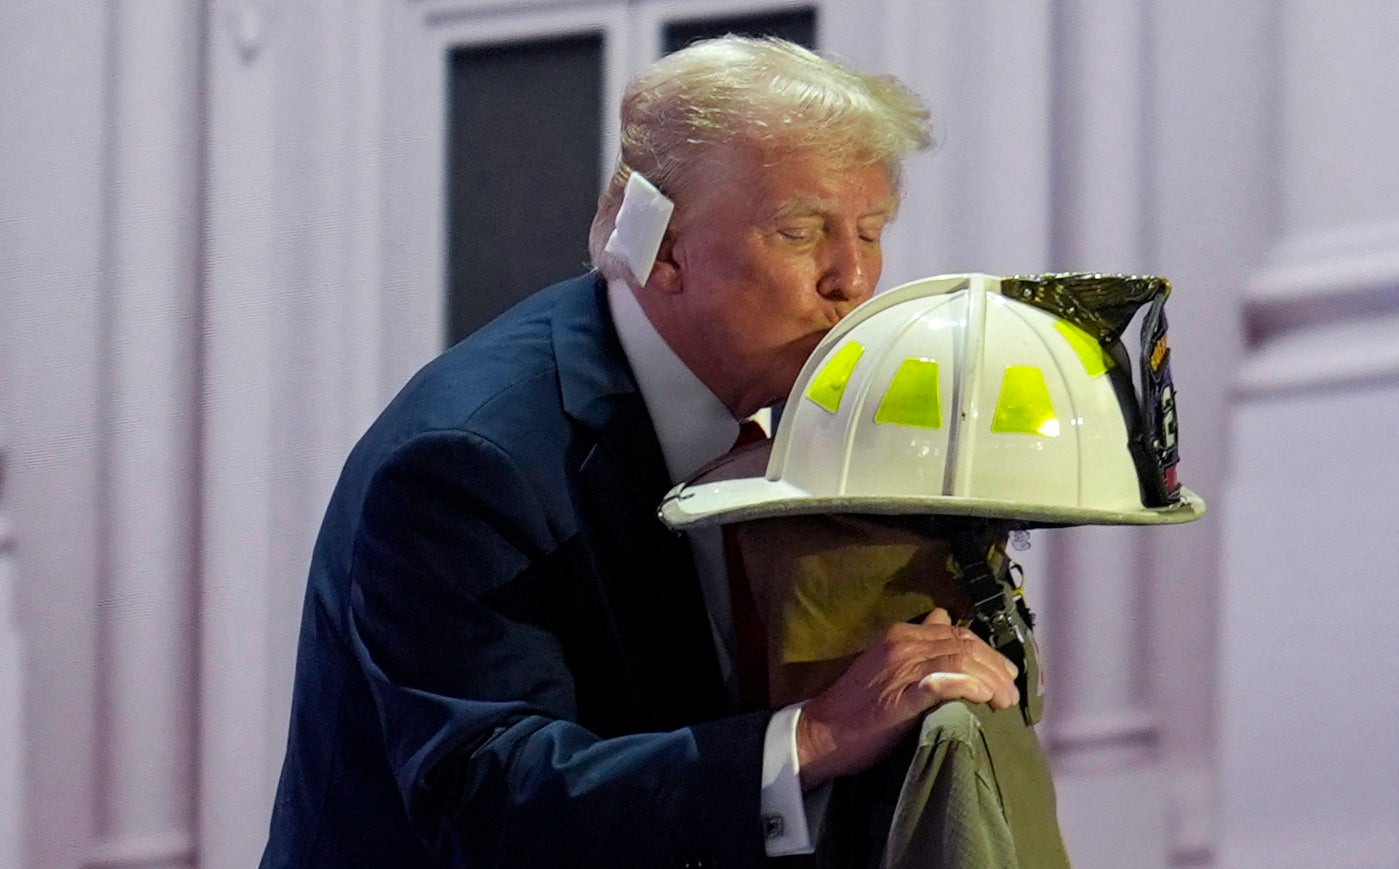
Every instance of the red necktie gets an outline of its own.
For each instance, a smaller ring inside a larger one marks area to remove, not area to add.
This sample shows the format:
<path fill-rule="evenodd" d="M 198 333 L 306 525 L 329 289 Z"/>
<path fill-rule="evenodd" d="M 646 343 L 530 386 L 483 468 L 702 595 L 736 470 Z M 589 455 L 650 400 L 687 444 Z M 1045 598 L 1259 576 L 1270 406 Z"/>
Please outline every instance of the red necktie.
<path fill-rule="evenodd" d="M 722 526 L 726 568 L 737 650 L 736 672 L 741 707 L 745 712 L 768 708 L 768 663 L 766 635 L 744 567 L 737 540 L 737 526 L 730 524 Z M 741 425 L 734 449 L 765 440 L 767 436 L 759 424 L 751 420 L 745 420 Z"/>

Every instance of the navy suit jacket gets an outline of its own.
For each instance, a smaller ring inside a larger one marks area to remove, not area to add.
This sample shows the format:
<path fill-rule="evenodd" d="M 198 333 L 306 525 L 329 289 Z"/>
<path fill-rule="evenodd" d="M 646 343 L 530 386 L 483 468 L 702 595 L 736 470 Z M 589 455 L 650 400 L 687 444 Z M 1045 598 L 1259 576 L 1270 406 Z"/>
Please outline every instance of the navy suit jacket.
<path fill-rule="evenodd" d="M 352 450 L 331 501 L 314 551 L 300 634 L 289 742 L 263 866 L 499 866 L 542 867 L 759 866 L 764 862 L 758 799 L 763 736 L 769 713 L 728 715 L 704 605 L 687 542 L 661 526 L 654 509 L 670 484 L 657 439 L 611 323 L 602 279 L 591 274 L 543 290 L 436 359 L 413 378 Z"/>

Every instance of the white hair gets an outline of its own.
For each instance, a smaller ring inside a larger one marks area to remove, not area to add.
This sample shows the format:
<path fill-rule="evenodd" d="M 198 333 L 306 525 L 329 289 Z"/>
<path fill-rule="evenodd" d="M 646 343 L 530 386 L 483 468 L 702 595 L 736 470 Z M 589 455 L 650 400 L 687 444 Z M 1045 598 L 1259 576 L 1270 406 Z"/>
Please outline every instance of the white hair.
<path fill-rule="evenodd" d="M 851 165 L 885 164 L 897 190 L 904 156 L 930 146 L 929 111 L 919 97 L 891 76 L 867 75 L 783 39 L 728 36 L 698 42 L 660 59 L 630 81 L 621 102 L 621 151 L 617 167 L 600 198 L 588 241 L 593 266 L 609 278 L 628 279 L 630 268 L 603 250 L 613 228 L 628 176 L 638 171 L 676 202 L 676 219 L 713 177 L 704 157 L 720 146 L 752 144 L 779 158 L 783 153 L 813 151 Z"/>

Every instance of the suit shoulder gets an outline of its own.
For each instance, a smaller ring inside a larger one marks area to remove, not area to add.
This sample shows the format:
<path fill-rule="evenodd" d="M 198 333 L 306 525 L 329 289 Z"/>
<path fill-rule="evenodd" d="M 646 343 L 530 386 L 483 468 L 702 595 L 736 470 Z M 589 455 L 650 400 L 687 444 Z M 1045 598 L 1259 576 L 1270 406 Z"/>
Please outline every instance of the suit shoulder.
<path fill-rule="evenodd" d="M 432 360 L 415 374 L 388 406 L 375 425 L 404 430 L 409 435 L 426 430 L 496 428 L 512 419 L 521 423 L 538 424 L 538 417 L 554 417 L 562 414 L 558 383 L 559 365 L 553 339 L 560 322 L 595 304 L 589 297 L 596 292 L 596 279 L 590 275 L 557 284 L 535 293 Z M 486 430 L 481 433 L 499 438 L 509 432 Z"/>
<path fill-rule="evenodd" d="M 385 408 L 352 451 L 341 478 L 366 478 L 403 446 L 427 433 L 457 431 L 482 437 L 532 466 L 550 465 L 550 457 L 563 454 L 571 437 L 570 422 L 565 408 L 555 333 L 581 321 L 600 336 L 580 357 L 561 361 L 572 368 L 620 364 L 604 346 L 606 332 L 597 276 L 586 275 L 541 290 L 424 365 Z"/>

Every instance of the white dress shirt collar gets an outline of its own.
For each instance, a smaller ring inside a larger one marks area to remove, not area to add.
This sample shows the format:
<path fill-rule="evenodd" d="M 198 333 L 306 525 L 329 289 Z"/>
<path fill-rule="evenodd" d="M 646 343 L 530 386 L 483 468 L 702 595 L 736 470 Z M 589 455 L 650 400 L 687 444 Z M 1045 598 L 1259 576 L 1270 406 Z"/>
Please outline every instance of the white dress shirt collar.
<path fill-rule="evenodd" d="M 657 331 L 626 283 L 609 279 L 607 287 L 609 308 L 624 352 L 629 362 L 656 432 L 672 483 L 680 483 L 705 464 L 728 451 L 737 439 L 739 424 L 720 400 L 681 360 Z"/>

